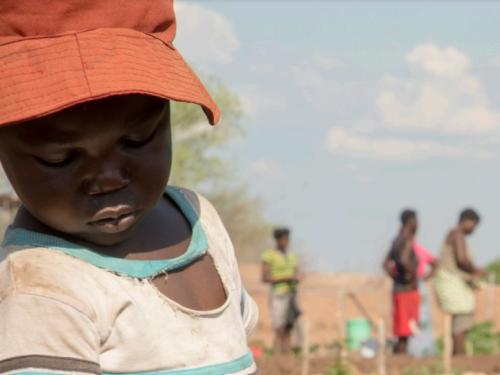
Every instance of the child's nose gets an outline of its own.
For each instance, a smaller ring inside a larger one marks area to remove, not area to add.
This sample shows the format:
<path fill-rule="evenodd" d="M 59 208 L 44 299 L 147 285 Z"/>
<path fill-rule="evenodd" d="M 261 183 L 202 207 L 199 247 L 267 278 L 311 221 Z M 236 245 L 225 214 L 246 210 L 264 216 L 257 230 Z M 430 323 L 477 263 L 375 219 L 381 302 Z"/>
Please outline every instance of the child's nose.
<path fill-rule="evenodd" d="M 120 190 L 129 185 L 130 181 L 128 174 L 125 168 L 121 168 L 112 164 L 104 167 L 91 176 L 87 177 L 84 182 L 84 189 L 87 195 L 97 195 L 109 193 Z"/>

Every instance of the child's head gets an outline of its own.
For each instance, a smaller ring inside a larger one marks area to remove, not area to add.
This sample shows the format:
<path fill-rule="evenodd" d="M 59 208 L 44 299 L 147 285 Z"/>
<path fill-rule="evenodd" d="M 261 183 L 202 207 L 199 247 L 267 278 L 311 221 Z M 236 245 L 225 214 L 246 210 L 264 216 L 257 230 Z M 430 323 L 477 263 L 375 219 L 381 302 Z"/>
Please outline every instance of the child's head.
<path fill-rule="evenodd" d="M 288 228 L 276 228 L 273 232 L 273 236 L 276 242 L 276 244 L 277 248 L 281 250 L 286 250 L 287 249 L 289 245 L 289 241 L 290 231 Z"/>
<path fill-rule="evenodd" d="M 27 211 L 42 224 L 58 231 L 101 245 L 115 244 L 124 240 L 137 222 L 158 202 L 168 180 L 171 161 L 170 116 L 169 99 L 200 104 L 212 123 L 218 122 L 219 110 L 199 80 L 173 46 L 176 25 L 172 0 L 132 1 L 124 7 L 122 0 L 81 0 L 47 1 L 41 8 L 39 2 L 30 0 L 1 0 L 0 5 L 2 20 L 0 27 L 0 158 L 6 173 Z"/>
<path fill-rule="evenodd" d="M 459 220 L 459 225 L 462 229 L 462 231 L 466 234 L 472 234 L 479 223 L 480 221 L 480 217 L 479 215 L 474 209 L 470 208 L 466 208 L 460 213 Z"/>
<path fill-rule="evenodd" d="M 417 214 L 415 210 L 411 209 L 407 209 L 403 210 L 400 216 L 401 225 L 404 230 L 413 235 L 416 234 L 418 227 L 418 223 Z"/>
<path fill-rule="evenodd" d="M 150 96 L 137 95 L 116 96 L 75 106 L 48 116 L 16 125 L 0 128 L 0 157 L 6 173 L 26 209 L 42 223 L 61 232 L 101 245 L 114 244 L 124 239 L 128 232 L 159 200 L 168 179 L 171 161 L 169 106 L 167 101 Z M 110 217 L 122 217 L 113 223 Z"/>

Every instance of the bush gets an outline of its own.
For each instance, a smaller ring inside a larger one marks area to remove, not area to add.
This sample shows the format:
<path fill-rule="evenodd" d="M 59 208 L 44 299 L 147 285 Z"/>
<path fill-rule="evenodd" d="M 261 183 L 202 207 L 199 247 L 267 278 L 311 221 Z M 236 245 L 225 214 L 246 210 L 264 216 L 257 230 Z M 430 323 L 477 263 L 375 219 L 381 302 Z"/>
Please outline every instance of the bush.
<path fill-rule="evenodd" d="M 466 339 L 466 349 L 469 355 L 483 355 L 500 354 L 500 332 L 494 332 L 494 325 L 490 322 L 480 322 L 475 324 L 468 333 Z M 436 346 L 438 354 L 442 354 L 443 350 L 443 338 L 436 339 Z"/>
<path fill-rule="evenodd" d="M 472 352 L 471 354 L 496 354 L 500 353 L 500 332 L 495 333 L 493 330 L 493 324 L 490 322 L 482 322 L 477 324 L 468 332 L 467 337 L 467 342 L 470 347 Z"/>
<path fill-rule="evenodd" d="M 496 275 L 496 283 L 500 285 L 500 259 L 497 260 L 491 263 L 487 266 L 488 271 Z"/>

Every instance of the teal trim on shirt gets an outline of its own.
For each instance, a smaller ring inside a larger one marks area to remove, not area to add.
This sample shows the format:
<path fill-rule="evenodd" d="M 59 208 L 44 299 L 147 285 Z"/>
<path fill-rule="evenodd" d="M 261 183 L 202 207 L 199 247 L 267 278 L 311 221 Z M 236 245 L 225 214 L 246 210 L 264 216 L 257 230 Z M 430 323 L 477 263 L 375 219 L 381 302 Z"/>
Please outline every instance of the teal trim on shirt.
<path fill-rule="evenodd" d="M 166 370 L 138 372 L 117 373 L 111 372 L 103 372 L 102 375 L 223 375 L 240 372 L 250 367 L 255 363 L 252 355 L 249 351 L 247 354 L 237 359 L 228 362 L 195 368 L 170 370 Z"/>
<path fill-rule="evenodd" d="M 243 305 L 246 305 L 247 297 L 247 292 L 245 288 L 243 286 L 242 291 L 242 301 Z"/>
<path fill-rule="evenodd" d="M 183 369 L 134 372 L 119 373 L 113 372 L 102 372 L 102 375 L 224 375 L 239 372 L 249 368 L 254 364 L 254 360 L 252 354 L 249 352 L 241 357 L 231 361 L 219 364 L 210 365 L 196 368 Z M 53 371 L 55 372 L 41 371 L 20 371 L 14 373 L 17 375 L 46 375 L 63 374 L 69 372 L 61 372 Z"/>
<path fill-rule="evenodd" d="M 164 193 L 174 201 L 191 226 L 192 232 L 189 246 L 185 253 L 175 258 L 162 260 L 133 260 L 114 257 L 94 251 L 56 236 L 49 235 L 20 228 L 9 228 L 6 232 L 2 247 L 12 246 L 41 247 L 61 251 L 69 255 L 80 259 L 101 268 L 132 277 L 139 278 L 150 278 L 162 273 L 167 273 L 171 271 L 185 267 L 206 253 L 208 249 L 208 242 L 197 213 L 185 196 L 178 188 L 167 187 Z"/>

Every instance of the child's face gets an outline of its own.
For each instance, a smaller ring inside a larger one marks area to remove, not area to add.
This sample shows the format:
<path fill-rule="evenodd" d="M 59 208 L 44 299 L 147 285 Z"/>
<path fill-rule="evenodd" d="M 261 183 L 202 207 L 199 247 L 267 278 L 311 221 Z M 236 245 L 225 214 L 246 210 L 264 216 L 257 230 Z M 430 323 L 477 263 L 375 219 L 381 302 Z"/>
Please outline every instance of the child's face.
<path fill-rule="evenodd" d="M 171 158 L 170 113 L 168 103 L 156 98 L 140 95 L 128 95 L 99 100 L 76 106 L 43 118 L 0 129 L 0 160 L 14 188 L 27 210 L 40 222 L 56 230 L 99 245 L 114 245 L 127 239 L 136 224 L 155 206 L 162 195 L 170 174 Z"/>
<path fill-rule="evenodd" d="M 289 236 L 287 235 L 280 235 L 276 240 L 276 242 L 278 249 L 282 250 L 286 250 L 288 248 L 289 244 Z"/>

